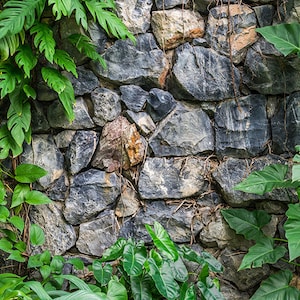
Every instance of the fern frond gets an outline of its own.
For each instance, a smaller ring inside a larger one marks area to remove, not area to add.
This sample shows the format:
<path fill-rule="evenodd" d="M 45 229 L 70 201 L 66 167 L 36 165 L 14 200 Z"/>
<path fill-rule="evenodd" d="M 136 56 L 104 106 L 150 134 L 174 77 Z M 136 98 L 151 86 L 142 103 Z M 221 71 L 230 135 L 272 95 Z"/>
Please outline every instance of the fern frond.
<path fill-rule="evenodd" d="M 75 103 L 75 96 L 73 86 L 71 82 L 65 77 L 64 78 L 66 87 L 65 88 L 63 92 L 59 94 L 59 98 L 65 110 L 68 119 L 71 123 L 75 118 L 74 112 L 73 108 Z"/>
<path fill-rule="evenodd" d="M 38 48 L 41 53 L 44 52 L 44 54 L 46 58 L 49 62 L 53 63 L 53 57 L 55 53 L 55 49 L 56 43 L 54 38 L 53 37 L 53 32 L 47 24 L 43 23 L 37 23 L 31 28 L 30 33 L 31 35 L 36 34 L 34 38 L 34 44 L 36 48 Z"/>
<path fill-rule="evenodd" d="M 26 84 L 24 84 L 23 89 L 24 93 L 25 93 L 27 98 L 37 99 L 36 98 L 36 92 L 30 85 Z"/>
<path fill-rule="evenodd" d="M 66 51 L 58 49 L 56 49 L 54 56 L 54 62 L 60 67 L 70 72 L 77 78 L 78 76 L 76 69 L 76 65 L 71 57 Z"/>
<path fill-rule="evenodd" d="M 73 0 L 72 3 L 72 11 L 75 10 L 75 19 L 78 25 L 81 25 L 86 31 L 88 28 L 87 15 L 84 7 L 79 0 Z"/>
<path fill-rule="evenodd" d="M 4 159 L 8 157 L 11 150 L 12 154 L 12 156 L 15 157 L 19 156 L 23 151 L 23 147 L 17 144 L 13 138 L 12 138 L 11 134 L 6 125 L 4 125 L 0 127 L 0 159 Z"/>
<path fill-rule="evenodd" d="M 68 38 L 71 43 L 77 48 L 79 52 L 85 55 L 89 58 L 96 61 L 99 61 L 103 67 L 104 68 L 106 68 L 106 64 L 105 61 L 101 55 L 96 51 L 96 47 L 88 36 L 80 34 L 73 34 L 68 37 Z"/>
<path fill-rule="evenodd" d="M 0 97 L 3 98 L 8 94 L 13 92 L 15 89 L 17 84 L 20 83 L 23 78 L 21 70 L 15 67 L 15 65 L 10 63 L 8 61 L 4 63 L 0 63 Z"/>
<path fill-rule="evenodd" d="M 17 64 L 19 68 L 23 68 L 25 74 L 28 79 L 30 76 L 30 72 L 36 65 L 38 60 L 37 59 L 37 58 L 33 52 L 31 47 L 28 45 L 22 45 L 24 46 L 20 46 L 17 51 L 18 51 L 17 55 L 15 57 L 16 64 Z"/>
<path fill-rule="evenodd" d="M 8 0 L 4 5 L 4 9 L 0 13 L 0 39 L 7 35 L 13 35 L 17 34 L 22 31 L 22 28 L 29 29 L 40 16 L 43 10 L 45 4 L 45 0 Z"/>
<path fill-rule="evenodd" d="M 17 49 L 20 45 L 24 43 L 25 37 L 25 33 L 23 29 L 19 34 L 13 35 L 7 35 L 0 39 L 0 61 L 4 61 L 8 59 L 10 57 L 14 55 Z"/>
<path fill-rule="evenodd" d="M 134 42 L 135 42 L 135 38 L 132 33 L 129 32 L 127 28 L 121 20 L 117 16 L 114 11 L 115 7 L 112 1 L 103 1 L 92 0 L 84 2 L 93 17 L 94 21 L 97 21 L 101 26 L 107 33 L 108 35 L 112 35 L 119 39 L 124 39 L 128 38 Z"/>

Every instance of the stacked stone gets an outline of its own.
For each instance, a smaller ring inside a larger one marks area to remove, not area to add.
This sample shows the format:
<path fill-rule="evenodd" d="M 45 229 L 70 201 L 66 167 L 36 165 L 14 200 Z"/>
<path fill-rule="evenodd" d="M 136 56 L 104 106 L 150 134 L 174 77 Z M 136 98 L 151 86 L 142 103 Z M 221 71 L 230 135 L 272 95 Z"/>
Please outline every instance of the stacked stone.
<path fill-rule="evenodd" d="M 68 122 L 57 96 L 41 85 L 34 112 L 32 145 L 26 148 L 22 160 L 40 165 L 49 173 L 39 181 L 39 188 L 45 191 L 54 202 L 48 206 L 39 206 L 32 211 L 31 218 L 46 230 L 46 247 L 56 254 L 72 253 L 76 255 L 98 256 L 120 236 L 149 240 L 143 224 L 157 220 L 163 224 L 175 242 L 182 243 L 193 242 L 220 254 L 220 259 L 227 270 L 224 279 L 233 283 L 222 287 L 227 299 L 248 299 L 250 291 L 271 271 L 266 267 L 236 273 L 241 257 L 233 254 L 237 251 L 246 250 L 249 244 L 236 236 L 220 216 L 219 207 L 253 207 L 264 209 L 272 214 L 272 221 L 267 230 L 274 235 L 288 203 L 295 195 L 288 191 L 276 191 L 263 196 L 257 196 L 233 190 L 234 186 L 251 172 L 272 163 L 284 163 L 293 153 L 295 144 L 300 144 L 300 73 L 300 58 L 295 56 L 284 57 L 256 33 L 255 28 L 278 22 L 278 11 L 282 21 L 297 21 L 297 5 L 275 7 L 275 2 L 270 0 L 249 0 L 248 4 L 232 2 L 220 5 L 219 1 L 193 1 L 194 5 L 182 0 L 116 0 L 118 14 L 136 37 L 136 45 L 128 40 L 111 41 L 95 24 L 90 23 L 90 34 L 108 67 L 90 62 L 65 43 L 61 44 L 74 54 L 78 65 L 78 79 L 68 75 L 75 87 L 76 101 L 74 122 Z M 61 29 L 62 39 L 76 30 L 74 23 L 66 20 Z"/>

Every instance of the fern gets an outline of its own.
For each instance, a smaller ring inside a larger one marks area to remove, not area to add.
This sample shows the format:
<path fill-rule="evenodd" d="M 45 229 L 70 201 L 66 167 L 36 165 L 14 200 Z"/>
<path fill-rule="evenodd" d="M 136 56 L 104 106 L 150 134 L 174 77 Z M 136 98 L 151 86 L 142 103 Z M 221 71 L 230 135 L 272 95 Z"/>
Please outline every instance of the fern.
<path fill-rule="evenodd" d="M 30 33 L 33 34 L 31 35 L 36 34 L 34 38 L 34 44 L 36 48 L 38 48 L 41 53 L 44 52 L 44 54 L 46 58 L 49 62 L 53 63 L 53 58 L 55 53 L 55 49 L 56 43 L 53 37 L 53 32 L 47 24 L 43 23 L 37 23 L 31 28 Z"/>
<path fill-rule="evenodd" d="M 85 55 L 89 58 L 96 61 L 99 61 L 104 68 L 106 67 L 105 61 L 104 60 L 102 56 L 96 51 L 96 47 L 92 42 L 90 38 L 85 35 L 79 34 L 73 34 L 68 37 L 69 41 L 77 48 L 79 52 Z"/>
<path fill-rule="evenodd" d="M 23 44 L 25 39 L 25 33 L 23 29 L 19 34 L 13 35 L 8 35 L 0 39 L 0 61 L 4 61 L 8 59 L 10 57 L 14 55 L 19 45 Z"/>
<path fill-rule="evenodd" d="M 15 89 L 18 83 L 20 83 L 23 77 L 21 71 L 8 61 L 4 63 L 0 63 L 0 97 L 3 98 L 8 94 L 13 92 Z"/>
<path fill-rule="evenodd" d="M 88 25 L 86 12 L 84 7 L 83 6 L 80 2 L 79 0 L 72 0 L 72 11 L 75 10 L 75 19 L 78 25 L 80 25 L 80 23 L 85 30 L 89 29 L 88 28 Z"/>
<path fill-rule="evenodd" d="M 30 78 L 30 71 L 35 67 L 37 63 L 37 59 L 33 52 L 32 51 L 31 47 L 28 45 L 24 45 L 20 47 L 19 46 L 17 55 L 15 56 L 15 60 L 19 68 L 23 68 L 26 77 Z"/>
<path fill-rule="evenodd" d="M 2 125 L 4 126 L 0 127 L 0 159 L 4 159 L 8 157 L 11 150 L 12 154 L 12 156 L 15 157 L 19 156 L 22 152 L 23 150 L 22 146 L 18 145 L 12 137 L 11 134 L 6 125 Z"/>
<path fill-rule="evenodd" d="M 4 10 L 0 12 L 0 39 L 7 35 L 15 35 L 21 32 L 25 27 L 25 30 L 29 29 L 34 23 L 41 15 L 43 8 L 45 4 L 45 0 L 8 0 L 4 5 Z"/>
<path fill-rule="evenodd" d="M 59 98 L 65 110 L 67 117 L 70 122 L 74 120 L 75 118 L 74 112 L 73 108 L 75 103 L 75 97 L 74 90 L 72 84 L 67 78 L 63 76 L 63 79 L 65 83 L 65 89 L 59 94 Z"/>
<path fill-rule="evenodd" d="M 78 76 L 76 69 L 76 65 L 75 65 L 74 61 L 66 51 L 62 50 L 56 49 L 54 56 L 54 62 L 60 67 L 70 72 L 77 78 Z"/>

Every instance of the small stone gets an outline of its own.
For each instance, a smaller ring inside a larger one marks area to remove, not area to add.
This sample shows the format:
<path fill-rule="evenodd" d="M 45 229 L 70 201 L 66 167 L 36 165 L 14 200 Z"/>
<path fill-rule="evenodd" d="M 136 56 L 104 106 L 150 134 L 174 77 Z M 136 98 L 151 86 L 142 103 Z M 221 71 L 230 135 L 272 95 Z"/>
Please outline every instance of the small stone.
<path fill-rule="evenodd" d="M 136 124 L 138 128 L 144 136 L 147 136 L 155 130 L 156 126 L 151 117 L 145 112 L 139 112 L 137 113 L 127 110 L 126 113 L 129 119 Z"/>
<path fill-rule="evenodd" d="M 54 139 L 56 144 L 58 148 L 68 148 L 76 132 L 75 130 L 64 130 L 54 136 Z"/>
<path fill-rule="evenodd" d="M 45 113 L 43 109 L 43 105 L 40 102 L 34 101 L 31 104 L 32 113 L 31 114 L 32 133 L 42 133 L 46 132 L 50 130 L 50 126 L 47 120 Z"/>
<path fill-rule="evenodd" d="M 120 87 L 121 94 L 121 99 L 125 104 L 128 109 L 134 112 L 138 112 L 142 111 L 144 107 L 146 102 L 150 97 L 149 93 L 141 88 L 141 87 L 134 85 L 125 85 Z"/>
<path fill-rule="evenodd" d="M 69 190 L 69 181 L 67 176 L 65 173 L 57 179 L 50 187 L 48 187 L 46 191 L 47 195 L 51 200 L 56 201 L 65 201 L 66 198 Z"/>
<path fill-rule="evenodd" d="M 152 16 L 151 23 L 153 32 L 161 48 L 165 50 L 175 48 L 186 41 L 190 41 L 194 38 L 201 37 L 204 35 L 205 25 L 204 21 L 202 17 L 198 12 L 189 10 L 181 9 L 171 9 L 169 10 L 153 11 Z"/>
<path fill-rule="evenodd" d="M 273 18 L 275 10 L 273 5 L 261 5 L 259 6 L 254 6 L 253 9 L 255 12 L 258 22 L 259 27 L 263 27 L 272 25 Z"/>

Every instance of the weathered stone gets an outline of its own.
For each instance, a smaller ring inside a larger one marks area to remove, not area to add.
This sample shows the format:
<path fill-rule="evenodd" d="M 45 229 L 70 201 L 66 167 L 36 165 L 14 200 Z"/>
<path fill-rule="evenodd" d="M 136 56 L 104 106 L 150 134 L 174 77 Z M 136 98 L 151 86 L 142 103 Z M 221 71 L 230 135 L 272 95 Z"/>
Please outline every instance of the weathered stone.
<path fill-rule="evenodd" d="M 76 234 L 74 228 L 70 225 L 66 223 L 63 217 L 61 212 L 62 208 L 62 204 L 57 202 L 46 205 L 38 206 L 34 206 L 31 208 L 30 215 L 31 222 L 36 224 L 40 226 L 44 231 L 45 235 L 45 242 L 41 247 L 40 245 L 40 250 L 49 250 L 52 255 L 60 255 L 64 254 L 67 250 L 74 246 L 76 241 Z"/>
<path fill-rule="evenodd" d="M 300 21 L 300 4 L 299 0 L 292 0 L 290 1 L 282 1 L 277 9 L 280 14 L 279 19 L 280 20 L 285 23 L 299 23 Z"/>
<path fill-rule="evenodd" d="M 231 284 L 226 282 L 221 281 L 220 284 L 220 290 L 225 299 L 230 300 L 241 300 L 241 299 L 245 300 L 249 300 L 250 298 L 249 294 L 246 292 L 242 292 L 240 291 L 235 287 Z"/>
<path fill-rule="evenodd" d="M 75 120 L 71 122 L 67 120 L 66 114 L 60 101 L 56 101 L 51 104 L 48 109 L 47 114 L 48 119 L 49 123 L 52 128 L 76 129 L 83 129 L 92 128 L 95 126 L 90 116 L 88 111 L 88 107 L 83 98 L 80 97 L 76 99 L 76 104 L 73 108 L 75 116 Z"/>
<path fill-rule="evenodd" d="M 206 152 L 210 152 L 214 150 L 214 134 L 209 117 L 203 112 L 201 108 L 195 106 L 189 105 L 178 104 L 176 110 L 174 111 L 160 123 L 156 130 L 149 140 L 149 144 L 155 155 L 159 157 L 168 156 L 180 156 L 195 155 Z"/>
<path fill-rule="evenodd" d="M 266 156 L 251 160 L 230 158 L 229 158 L 219 165 L 212 174 L 220 188 L 220 191 L 225 201 L 232 207 L 245 207 L 249 206 L 251 202 L 255 201 L 268 200 L 284 202 L 286 203 L 295 200 L 295 194 L 291 191 L 283 189 L 277 189 L 262 196 L 234 190 L 234 186 L 239 183 L 249 175 L 252 171 L 261 170 L 266 166 L 276 163 L 284 163 L 284 160 L 277 156 L 271 155 Z"/>
<path fill-rule="evenodd" d="M 263 210 L 270 214 L 283 214 L 286 212 L 287 208 L 287 204 L 282 202 L 270 201 L 258 201 L 260 202 L 256 202 L 255 205 L 256 209 L 261 210 Z"/>
<path fill-rule="evenodd" d="M 88 29 L 89 35 L 93 43 L 96 47 L 96 49 L 98 53 L 102 53 L 104 52 L 106 47 L 106 43 L 108 38 L 105 31 L 104 30 L 101 26 L 93 21 L 90 21 L 88 24 Z"/>
<path fill-rule="evenodd" d="M 56 144 L 58 148 L 68 148 L 76 132 L 75 130 L 63 130 L 54 136 L 54 139 Z"/>
<path fill-rule="evenodd" d="M 66 161 L 68 168 L 69 172 L 73 175 L 77 173 L 83 169 L 83 168 L 87 167 L 90 162 L 95 151 L 98 143 L 98 134 L 93 131 L 77 131 L 72 140 L 68 149 L 66 153 Z"/>
<path fill-rule="evenodd" d="M 57 201 L 65 201 L 69 188 L 69 182 L 68 178 L 66 174 L 64 174 L 58 178 L 51 186 L 47 188 L 46 193 L 48 197 L 52 200 Z"/>
<path fill-rule="evenodd" d="M 87 69 L 82 66 L 78 66 L 77 68 L 78 78 L 74 77 L 75 76 L 68 72 L 63 72 L 63 76 L 64 74 L 71 82 L 73 86 L 74 90 L 75 96 L 82 96 L 85 94 L 90 93 L 96 88 L 99 86 L 99 81 L 92 71 Z"/>
<path fill-rule="evenodd" d="M 103 126 L 108 122 L 112 121 L 115 119 L 120 115 L 121 111 L 121 104 L 119 95 L 112 91 L 108 89 L 104 88 L 97 88 L 91 93 L 91 97 L 94 107 L 94 115 L 93 119 L 96 125 Z"/>
<path fill-rule="evenodd" d="M 79 236 L 76 245 L 77 249 L 82 253 L 95 256 L 101 256 L 105 250 L 111 246 L 117 239 L 117 225 L 115 221 L 114 210 L 109 210 L 100 214 L 97 219 L 90 222 L 84 223 L 80 225 Z"/>
<path fill-rule="evenodd" d="M 156 8 L 159 10 L 163 10 L 172 8 L 176 6 L 181 6 L 186 4 L 190 1 L 186 0 L 155 0 Z"/>
<path fill-rule="evenodd" d="M 125 85 L 120 87 L 121 94 L 121 99 L 125 104 L 128 109 L 134 112 L 138 112 L 142 111 L 143 107 L 144 107 L 146 102 L 150 97 L 149 93 L 141 88 L 141 87 L 134 85 Z"/>
<path fill-rule="evenodd" d="M 279 56 L 278 51 L 263 39 L 259 39 L 256 43 L 249 48 L 246 57 L 244 68 L 243 81 L 249 88 L 258 92 L 261 94 L 269 94 L 273 95 L 280 94 L 287 94 L 300 90 L 300 81 L 294 79 L 300 77 L 300 58 L 293 55 L 287 57 Z"/>
<path fill-rule="evenodd" d="M 108 123 L 103 129 L 99 144 L 92 162 L 92 166 L 111 172 L 115 171 L 122 167 L 125 170 L 143 161 L 145 153 L 145 144 L 137 130 L 135 124 L 130 124 L 126 118 L 121 116 L 112 122 Z"/>
<path fill-rule="evenodd" d="M 172 240 L 177 243 L 187 243 L 191 241 L 192 237 L 196 236 L 199 232 L 203 226 L 197 217 L 195 217 L 195 213 L 193 208 L 187 208 L 181 207 L 179 210 L 178 207 L 174 205 L 168 205 L 163 201 L 155 201 L 153 202 L 146 203 L 145 209 L 138 212 L 135 218 L 133 229 L 133 235 L 136 240 L 143 240 L 147 242 L 151 241 L 149 235 L 145 229 L 145 224 L 153 225 L 154 221 L 161 223 L 168 232 Z"/>
<path fill-rule="evenodd" d="M 136 124 L 138 128 L 144 136 L 146 136 L 153 132 L 155 130 L 156 126 L 155 124 L 149 115 L 145 112 L 139 112 L 137 113 L 127 110 L 126 113 L 129 119 L 130 120 Z"/>
<path fill-rule="evenodd" d="M 125 0 L 116 0 L 115 2 L 117 9 L 117 13 L 131 33 L 135 34 L 146 33 L 150 27 L 150 23 L 151 9 L 153 4 L 153 0 L 129 0 L 131 1 Z"/>
<path fill-rule="evenodd" d="M 246 291 L 254 287 L 258 284 L 270 274 L 270 268 L 266 263 L 263 267 L 244 270 L 238 271 L 240 265 L 244 255 L 230 250 L 226 248 L 221 254 L 220 261 L 223 265 L 225 269 L 222 275 L 223 278 L 233 283 L 237 286 L 240 291 Z"/>
<path fill-rule="evenodd" d="M 208 42 L 212 48 L 221 54 L 232 58 L 233 63 L 240 63 L 244 58 L 247 52 L 247 48 L 257 40 L 257 35 L 255 30 L 256 26 L 256 17 L 254 12 L 248 5 L 244 5 L 239 3 L 240 4 L 224 5 L 218 6 L 211 9 L 210 10 L 207 24 L 206 35 Z"/>
<path fill-rule="evenodd" d="M 193 47 L 187 43 L 178 47 L 175 52 L 175 63 L 173 69 L 173 75 L 170 84 L 170 90 L 175 98 L 187 100 L 214 101 L 218 101 L 240 95 L 239 94 L 240 75 L 238 69 L 233 66 L 232 65 L 229 58 L 219 55 L 213 50 L 197 46 Z M 234 89 L 233 86 L 233 80 L 228 80 L 228 78 L 232 79 L 232 75 L 234 75 Z"/>
<path fill-rule="evenodd" d="M 294 152 L 296 145 L 300 144 L 300 92 L 296 92 L 287 97 L 280 99 L 276 110 L 274 115 L 271 119 L 272 139 L 272 147 L 276 153 L 280 154 L 287 151 Z"/>
<path fill-rule="evenodd" d="M 151 98 L 147 99 L 147 104 L 146 109 L 152 118 L 154 122 L 160 121 L 169 113 L 176 107 L 176 102 L 173 96 L 169 92 L 156 88 L 151 89 L 149 93 Z"/>
<path fill-rule="evenodd" d="M 203 18 L 198 12 L 189 10 L 181 9 L 173 9 L 169 10 L 153 11 L 152 13 L 151 24 L 153 32 L 161 48 L 165 50 L 175 48 L 186 41 L 190 41 L 194 38 L 201 37 L 204 35 L 205 28 L 205 24 Z"/>
<path fill-rule="evenodd" d="M 165 83 L 166 78 L 169 68 L 169 63 L 163 51 L 159 49 L 155 41 L 154 36 L 150 33 L 146 33 L 137 36 L 136 45 L 134 45 L 130 40 L 117 40 L 112 46 L 108 48 L 104 55 L 107 66 L 108 67 L 104 69 L 100 64 L 92 63 L 93 69 L 96 75 L 102 78 L 110 81 L 116 84 L 122 85 L 127 84 L 133 84 L 152 87 L 163 87 Z"/>
<path fill-rule="evenodd" d="M 89 169 L 88 171 L 75 175 L 71 185 L 69 195 L 65 203 L 64 216 L 69 223 L 75 225 L 87 221 L 115 203 L 120 193 L 120 181 L 118 177 L 115 173 L 106 173 L 106 172 L 94 169 Z"/>
<path fill-rule="evenodd" d="M 275 10 L 273 5 L 261 5 L 259 6 L 254 6 L 253 9 L 255 12 L 257 19 L 259 27 L 269 26 L 272 25 L 273 18 Z"/>
<path fill-rule="evenodd" d="M 31 105 L 32 112 L 31 116 L 32 120 L 31 119 L 32 132 L 35 133 L 42 133 L 46 132 L 50 130 L 50 126 L 48 122 L 41 103 L 36 101 L 33 101 Z"/>
<path fill-rule="evenodd" d="M 37 98 L 38 100 L 43 102 L 48 101 L 52 101 L 58 98 L 58 94 L 51 89 L 50 89 L 41 77 L 41 76 L 38 75 L 37 84 Z"/>
<path fill-rule="evenodd" d="M 262 95 L 251 95 L 237 99 L 237 101 L 231 100 L 223 102 L 217 106 L 215 117 L 216 143 L 216 149 L 217 155 L 223 156 L 246 157 L 252 157 L 263 153 L 267 146 L 270 136 L 269 123 L 267 118 L 266 105 L 266 98 Z"/>
<path fill-rule="evenodd" d="M 25 147 L 21 159 L 23 163 L 29 163 L 37 165 L 45 169 L 48 173 L 43 177 L 38 180 L 39 184 L 44 188 L 46 188 L 49 186 L 63 174 L 64 158 L 62 154 L 56 146 L 54 142 L 53 137 L 50 135 L 42 134 L 44 135 L 32 135 L 32 141 L 31 146 Z"/>
<path fill-rule="evenodd" d="M 138 184 L 138 189 L 142 199 L 150 199 L 154 200 L 161 199 L 177 199 L 184 198 L 196 195 L 206 191 L 207 187 L 207 181 L 205 180 L 205 176 L 210 168 L 209 162 L 199 158 L 169 158 L 171 159 L 157 158 L 147 158 L 141 171 Z"/>

